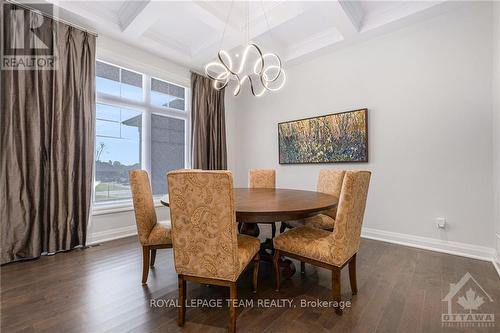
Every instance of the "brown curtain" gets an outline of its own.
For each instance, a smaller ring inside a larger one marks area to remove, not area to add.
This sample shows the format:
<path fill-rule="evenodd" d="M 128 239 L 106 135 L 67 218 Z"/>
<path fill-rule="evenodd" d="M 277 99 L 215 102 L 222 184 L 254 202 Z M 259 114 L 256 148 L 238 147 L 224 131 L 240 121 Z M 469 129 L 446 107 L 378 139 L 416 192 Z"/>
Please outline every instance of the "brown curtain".
<path fill-rule="evenodd" d="M 1 71 L 0 166 L 0 188 L 2 192 L 0 203 L 1 231 L 1 263 L 37 257 L 42 254 L 68 250 L 80 245 L 85 245 L 86 229 L 90 208 L 94 143 L 95 95 L 95 36 L 47 18 L 38 17 L 44 20 L 44 25 L 36 29 L 38 34 L 55 58 L 55 70 L 29 70 L 5 69 Z M 23 24 L 13 25 L 14 16 L 5 15 L 3 21 L 4 36 L 3 47 L 8 49 L 14 35 L 20 31 L 13 31 Z M 31 55 L 46 54 L 46 50 L 33 49 Z M 37 14 L 25 10 L 25 17 Z M 4 7 L 4 11 L 9 10 L 10 5 Z"/>
<path fill-rule="evenodd" d="M 218 91 L 213 88 L 212 83 L 210 79 L 193 72 L 191 76 L 192 93 L 192 167 L 197 169 L 212 170 L 223 170 L 227 169 L 227 160 L 225 122 L 224 90 Z"/>

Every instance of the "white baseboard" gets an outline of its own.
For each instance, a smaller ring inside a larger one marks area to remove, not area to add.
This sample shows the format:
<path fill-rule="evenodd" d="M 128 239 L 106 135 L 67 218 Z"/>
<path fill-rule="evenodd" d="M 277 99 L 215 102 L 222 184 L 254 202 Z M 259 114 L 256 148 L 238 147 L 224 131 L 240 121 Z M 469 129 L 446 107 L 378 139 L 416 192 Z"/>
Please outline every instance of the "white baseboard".
<path fill-rule="evenodd" d="M 122 227 L 104 231 L 96 232 L 90 234 L 87 241 L 87 245 L 90 245 L 127 237 L 137 235 L 137 228 L 135 224 L 130 226 Z"/>
<path fill-rule="evenodd" d="M 498 253 L 494 256 L 496 257 L 492 260 L 494 266 L 497 271 L 497 272 L 500 277 L 500 253 Z"/>
<path fill-rule="evenodd" d="M 361 235 L 364 238 L 372 239 L 382 241 L 419 248 L 434 251 L 455 255 L 493 262 L 495 255 L 495 249 L 481 246 L 464 243 L 455 242 L 438 239 L 417 236 L 363 227 Z"/>
<path fill-rule="evenodd" d="M 500 277 L 500 253 L 496 253 L 495 249 L 481 246 L 464 243 L 447 241 L 438 239 L 423 237 L 363 227 L 361 237 L 381 241 L 402 245 L 428 250 L 492 262 Z M 137 229 L 135 225 L 128 226 L 99 232 L 90 233 L 87 244 L 90 245 L 127 237 L 137 235 Z"/>
<path fill-rule="evenodd" d="M 496 236 L 495 245 L 496 243 L 496 253 L 493 260 L 493 264 L 495 267 L 499 275 L 500 275 L 500 234 L 497 233 Z"/>

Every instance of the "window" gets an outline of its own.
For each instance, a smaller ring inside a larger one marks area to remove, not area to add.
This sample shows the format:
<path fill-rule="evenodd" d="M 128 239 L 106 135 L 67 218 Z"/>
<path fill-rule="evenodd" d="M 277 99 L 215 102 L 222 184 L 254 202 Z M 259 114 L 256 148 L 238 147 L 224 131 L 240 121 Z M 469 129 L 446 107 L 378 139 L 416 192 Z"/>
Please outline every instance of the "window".
<path fill-rule="evenodd" d="M 134 169 L 146 169 L 150 175 L 153 195 L 160 196 L 167 193 L 166 172 L 176 169 L 189 167 L 188 157 L 190 117 L 186 103 L 187 88 L 110 64 L 97 60 L 96 67 L 96 89 L 97 93 L 96 118 L 94 203 L 98 207 L 130 202 L 131 192 L 128 177 L 128 171 Z"/>
<path fill-rule="evenodd" d="M 153 105 L 163 107 L 171 108 L 179 110 L 185 110 L 185 89 L 181 87 L 153 78 L 151 80 L 151 101 Z"/>
<path fill-rule="evenodd" d="M 142 75 L 122 68 L 98 61 L 96 64 L 96 83 L 97 91 L 107 94 L 117 96 L 136 101 L 143 101 L 143 92 Z"/>
<path fill-rule="evenodd" d="M 155 157 L 151 161 L 151 178 L 153 195 L 158 195 L 165 194 L 166 179 L 165 174 L 166 170 L 172 170 L 184 168 L 185 164 L 185 139 L 186 135 L 184 120 L 177 119 L 162 115 L 156 114 L 152 114 L 151 129 L 151 155 Z"/>
<path fill-rule="evenodd" d="M 128 181 L 128 170 L 141 168 L 141 146 L 142 142 L 140 129 L 142 125 L 142 113 L 138 111 L 97 103 L 96 108 L 96 140 L 95 173 L 96 177 L 95 192 L 95 201 L 98 202 L 125 199 L 130 198 L 130 189 Z"/>

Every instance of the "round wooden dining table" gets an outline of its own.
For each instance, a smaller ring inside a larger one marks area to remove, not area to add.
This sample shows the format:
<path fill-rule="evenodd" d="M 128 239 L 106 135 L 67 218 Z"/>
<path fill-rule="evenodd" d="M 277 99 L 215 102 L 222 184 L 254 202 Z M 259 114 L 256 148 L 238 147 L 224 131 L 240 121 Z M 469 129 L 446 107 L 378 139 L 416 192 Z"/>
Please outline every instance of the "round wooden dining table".
<path fill-rule="evenodd" d="M 306 218 L 336 207 L 338 199 L 334 196 L 319 192 L 302 190 L 284 189 L 234 188 L 234 196 L 236 215 L 236 221 L 246 223 L 270 223 L 301 219 Z M 160 202 L 165 206 L 169 206 L 168 195 L 161 198 Z"/>
<path fill-rule="evenodd" d="M 268 223 L 283 222 L 302 219 L 316 215 L 336 207 L 338 203 L 338 199 L 334 196 L 320 192 L 312 191 L 287 189 L 234 188 L 234 196 L 236 215 L 236 222 L 244 224 L 239 232 L 256 237 L 261 233 L 258 224 L 263 223 Z M 268 239 L 261 245 L 261 258 L 270 262 L 273 250 L 272 239 Z M 295 271 L 293 264 L 288 260 L 281 264 L 285 269 L 284 275 L 289 276 L 293 275 Z M 160 201 L 164 206 L 169 206 L 168 195 L 163 197 Z"/>

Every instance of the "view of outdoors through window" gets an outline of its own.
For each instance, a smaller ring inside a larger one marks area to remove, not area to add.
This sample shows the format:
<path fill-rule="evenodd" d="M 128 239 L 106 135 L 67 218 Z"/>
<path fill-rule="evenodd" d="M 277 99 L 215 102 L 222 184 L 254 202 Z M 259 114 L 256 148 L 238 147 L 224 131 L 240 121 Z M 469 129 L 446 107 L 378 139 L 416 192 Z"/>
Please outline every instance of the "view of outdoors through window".
<path fill-rule="evenodd" d="M 96 88 L 98 95 L 96 108 L 95 172 L 94 195 L 94 202 L 99 203 L 132 198 L 128 176 L 128 171 L 134 169 L 144 169 L 144 163 L 141 159 L 144 143 L 151 152 L 150 175 L 153 193 L 158 196 L 166 193 L 165 172 L 185 167 L 186 127 L 187 114 L 183 119 L 168 116 L 168 108 L 185 112 L 185 88 L 163 81 L 151 78 L 151 91 L 146 91 L 153 107 L 165 108 L 165 111 L 156 111 L 154 115 L 144 102 L 143 75 L 113 65 L 98 61 L 96 65 Z M 151 141 L 143 143 L 143 117 L 151 117 L 151 126 L 145 130 L 150 132 Z M 137 108 L 138 102 L 141 107 Z"/>
<path fill-rule="evenodd" d="M 185 89 L 181 87 L 153 78 L 152 77 L 151 84 L 151 103 L 156 106 L 167 107 L 180 110 L 185 110 Z"/>
<path fill-rule="evenodd" d="M 173 118 L 155 114 L 152 114 L 151 141 L 151 155 L 155 157 L 151 161 L 151 174 L 152 190 L 154 195 L 165 194 L 166 184 L 166 171 L 184 168 L 185 162 L 185 120 Z"/>
<path fill-rule="evenodd" d="M 103 93 L 118 96 L 129 100 L 138 101 L 143 101 L 142 75 L 141 74 L 126 70 L 122 68 L 101 62 L 96 62 L 96 91 Z"/>
<path fill-rule="evenodd" d="M 96 154 L 95 161 L 95 201 L 104 201 L 131 198 L 130 188 L 128 178 L 128 170 L 141 168 L 141 136 L 142 116 L 140 112 L 111 106 L 102 104 L 97 104 L 96 111 L 96 146 L 95 150 Z"/>

